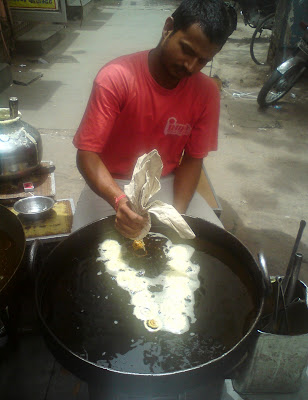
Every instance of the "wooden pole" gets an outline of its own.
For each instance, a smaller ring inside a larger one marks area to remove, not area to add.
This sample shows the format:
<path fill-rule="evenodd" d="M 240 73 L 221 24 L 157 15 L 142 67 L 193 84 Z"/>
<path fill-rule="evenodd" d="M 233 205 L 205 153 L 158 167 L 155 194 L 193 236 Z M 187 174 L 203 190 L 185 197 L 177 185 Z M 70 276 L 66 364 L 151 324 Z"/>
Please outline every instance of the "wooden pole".
<path fill-rule="evenodd" d="M 0 39 L 3 45 L 4 53 L 5 53 L 4 58 L 5 56 L 7 62 L 11 63 L 11 51 L 13 47 L 14 39 L 13 21 L 7 1 L 8 0 L 0 0 Z"/>

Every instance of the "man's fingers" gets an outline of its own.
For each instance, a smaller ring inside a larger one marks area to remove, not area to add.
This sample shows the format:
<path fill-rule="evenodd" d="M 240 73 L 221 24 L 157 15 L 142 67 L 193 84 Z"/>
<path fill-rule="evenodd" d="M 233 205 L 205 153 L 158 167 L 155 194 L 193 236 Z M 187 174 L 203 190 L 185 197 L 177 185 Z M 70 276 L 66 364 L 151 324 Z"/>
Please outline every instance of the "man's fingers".
<path fill-rule="evenodd" d="M 117 216 L 118 219 L 127 225 L 133 228 L 139 229 L 143 227 L 147 221 L 146 217 L 141 216 L 131 210 L 127 203 L 125 204 L 124 204 L 118 209 Z"/>
<path fill-rule="evenodd" d="M 138 229 L 130 227 L 122 223 L 124 222 L 120 221 L 116 218 L 115 225 L 116 229 L 124 236 L 128 238 L 133 238 L 138 237 L 142 230 L 142 228 L 138 227 Z"/>
<path fill-rule="evenodd" d="M 148 220 L 147 216 L 141 216 L 137 214 L 133 211 L 131 209 L 127 203 L 123 203 L 119 208 L 116 215 L 115 226 L 118 231 L 124 236 L 130 238 L 138 237 L 140 234 L 143 228 L 146 224 Z"/>

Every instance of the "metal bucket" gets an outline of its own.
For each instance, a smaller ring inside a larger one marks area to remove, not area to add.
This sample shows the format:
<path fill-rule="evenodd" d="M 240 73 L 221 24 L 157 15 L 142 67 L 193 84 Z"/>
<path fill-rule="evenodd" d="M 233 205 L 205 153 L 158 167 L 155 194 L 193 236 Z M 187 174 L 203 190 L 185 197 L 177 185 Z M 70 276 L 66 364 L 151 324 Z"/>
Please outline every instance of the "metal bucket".
<path fill-rule="evenodd" d="M 241 394 L 282 393 L 289 393 L 298 391 L 301 386 L 303 373 L 308 363 L 308 296 L 307 287 L 302 281 L 297 281 L 296 296 L 302 300 L 301 303 L 291 305 L 288 314 L 292 329 L 292 334 L 288 335 L 281 335 L 269 333 L 259 330 L 257 331 L 255 343 L 252 347 L 245 362 L 237 371 L 232 382 L 234 390 Z"/>

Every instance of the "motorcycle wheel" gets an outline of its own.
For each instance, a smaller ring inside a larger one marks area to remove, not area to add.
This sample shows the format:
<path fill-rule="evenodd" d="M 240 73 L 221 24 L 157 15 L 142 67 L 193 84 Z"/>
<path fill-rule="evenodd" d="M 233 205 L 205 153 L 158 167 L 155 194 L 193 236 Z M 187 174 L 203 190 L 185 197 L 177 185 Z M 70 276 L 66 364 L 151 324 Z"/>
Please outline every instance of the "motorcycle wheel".
<path fill-rule="evenodd" d="M 292 66 L 289 70 L 282 74 L 277 70 L 274 71 L 269 78 L 265 83 L 259 93 L 257 100 L 260 107 L 265 107 L 275 103 L 285 95 L 294 85 L 306 69 L 306 65 L 302 63 Z"/>
<path fill-rule="evenodd" d="M 262 19 L 260 19 L 252 36 L 250 43 L 250 54 L 253 61 L 258 65 L 267 65 L 267 60 L 268 50 L 270 42 L 272 30 L 275 20 L 275 12 Z"/>

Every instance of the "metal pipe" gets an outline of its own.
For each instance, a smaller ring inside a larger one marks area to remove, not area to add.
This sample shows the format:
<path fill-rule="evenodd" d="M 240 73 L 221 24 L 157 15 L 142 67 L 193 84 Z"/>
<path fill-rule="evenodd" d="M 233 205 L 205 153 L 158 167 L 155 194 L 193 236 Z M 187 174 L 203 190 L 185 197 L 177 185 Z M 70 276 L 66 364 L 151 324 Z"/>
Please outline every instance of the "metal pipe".
<path fill-rule="evenodd" d="M 18 98 L 16 97 L 10 97 L 9 99 L 10 117 L 12 119 L 18 117 Z"/>

